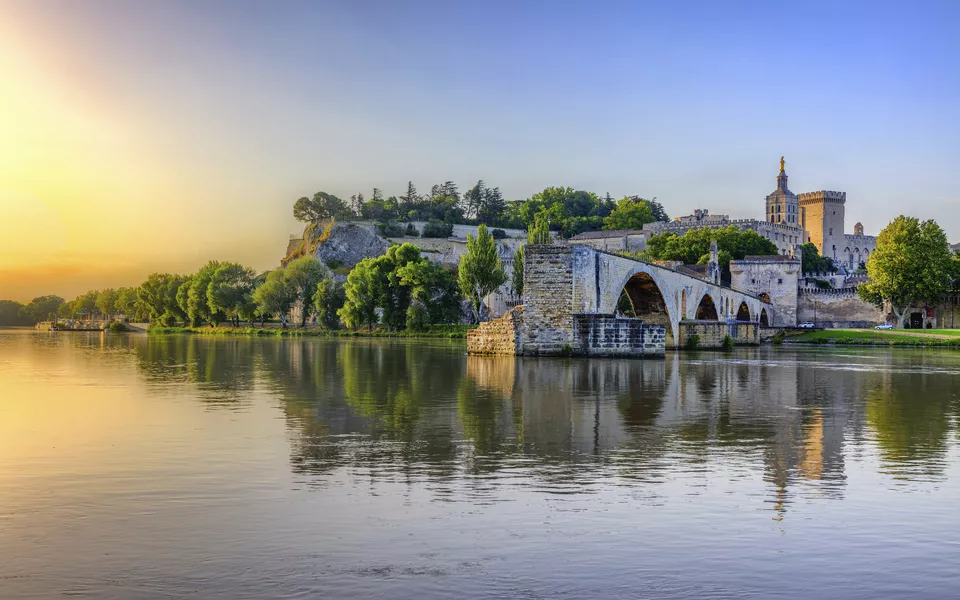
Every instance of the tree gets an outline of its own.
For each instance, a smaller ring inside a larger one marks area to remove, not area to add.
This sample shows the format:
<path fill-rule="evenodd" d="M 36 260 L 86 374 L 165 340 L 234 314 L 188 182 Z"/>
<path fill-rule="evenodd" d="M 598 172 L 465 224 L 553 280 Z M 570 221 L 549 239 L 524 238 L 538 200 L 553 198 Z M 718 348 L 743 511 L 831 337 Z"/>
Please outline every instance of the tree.
<path fill-rule="evenodd" d="M 377 312 L 377 297 L 374 279 L 374 258 L 367 258 L 360 261 L 348 275 L 344 290 L 346 299 L 344 305 L 337 312 L 347 327 L 356 328 L 366 325 L 370 329 L 380 321 Z"/>
<path fill-rule="evenodd" d="M 116 303 L 119 295 L 116 289 L 108 288 L 99 292 L 95 302 L 97 310 L 106 318 L 112 316 L 116 311 Z"/>
<path fill-rule="evenodd" d="M 898 321 L 898 326 L 902 329 L 907 309 L 922 304 L 936 304 L 950 291 L 955 267 L 947 239 L 943 231 L 934 220 L 920 222 L 917 218 L 900 215 L 878 235 L 876 250 L 871 254 L 867 264 L 868 281 L 858 287 L 858 295 L 864 300 L 881 308 L 888 301 Z"/>
<path fill-rule="evenodd" d="M 205 323 L 214 327 L 227 319 L 227 315 L 218 307 L 213 309 L 208 299 L 208 290 L 213 280 L 214 275 L 219 268 L 225 264 L 218 261 L 210 261 L 194 274 L 186 291 L 186 304 L 187 314 L 192 325 L 196 326 Z"/>
<path fill-rule="evenodd" d="M 461 258 L 459 265 L 459 282 L 461 290 L 470 302 L 474 309 L 477 323 L 481 317 L 481 304 L 484 297 L 496 290 L 507 281 L 507 277 L 498 254 L 496 242 L 488 232 L 486 226 L 481 223 L 476 238 L 468 233 L 466 252 Z"/>
<path fill-rule="evenodd" d="M 720 256 L 720 261 L 724 280 L 730 280 L 729 259 L 739 260 L 749 255 L 778 255 L 777 246 L 753 230 L 740 230 L 735 226 L 731 225 L 726 227 L 714 229 L 706 228 L 691 229 L 681 236 L 671 232 L 651 236 L 647 242 L 646 256 L 654 259 L 676 261 L 686 264 L 697 264 L 704 256 L 709 254 L 711 241 L 716 239 Z"/>
<path fill-rule="evenodd" d="M 525 256 L 525 246 L 521 244 L 515 252 L 514 257 L 512 279 L 512 286 L 515 294 L 519 296 L 523 296 L 524 286 Z"/>
<path fill-rule="evenodd" d="M 65 304 L 64 299 L 58 296 L 52 295 L 47 295 L 34 298 L 22 309 L 22 314 L 29 322 L 34 323 L 51 319 L 55 317 L 60 307 Z"/>
<path fill-rule="evenodd" d="M 801 246 L 801 271 L 804 273 L 822 273 L 835 271 L 835 267 L 832 259 L 828 257 L 821 257 L 815 244 L 808 242 Z"/>
<path fill-rule="evenodd" d="M 210 309 L 213 313 L 222 313 L 238 327 L 241 315 L 250 315 L 253 311 L 251 307 L 255 304 L 252 297 L 254 286 L 255 271 L 236 263 L 223 263 L 214 271 L 207 289 L 207 302 Z"/>
<path fill-rule="evenodd" d="M 346 299 L 344 286 L 336 282 L 331 278 L 325 278 L 318 283 L 313 299 L 314 305 L 319 322 L 330 329 L 334 329 L 338 328 L 340 321 L 338 314 L 339 309 L 343 307 Z"/>
<path fill-rule="evenodd" d="M 135 321 L 139 321 L 141 314 L 141 309 L 136 292 L 136 288 L 125 287 L 117 289 L 117 298 L 114 305 L 115 309 L 126 316 L 128 320 Z"/>
<path fill-rule="evenodd" d="M 324 192 L 317 192 L 312 198 L 302 197 L 295 202 L 293 212 L 296 219 L 307 223 L 319 221 L 328 218 L 352 218 L 354 214 L 350 207 L 341 199 L 331 194 Z"/>
<path fill-rule="evenodd" d="M 295 294 L 287 282 L 283 267 L 268 272 L 263 283 L 254 290 L 252 298 L 261 313 L 268 315 L 275 315 L 280 319 L 282 328 L 286 328 L 288 315 L 296 298 Z"/>
<path fill-rule="evenodd" d="M 604 220 L 603 230 L 612 230 L 642 229 L 645 224 L 653 222 L 655 218 L 647 200 L 641 199 L 636 200 L 626 197 L 620 199 L 614 209 Z"/>
<path fill-rule="evenodd" d="M 425 325 L 432 323 L 451 323 L 459 320 L 461 297 L 456 277 L 446 268 L 423 258 L 419 260 L 410 261 L 397 269 L 398 283 L 410 289 L 410 301 L 407 311 L 405 324 L 407 329 L 422 330 Z"/>
<path fill-rule="evenodd" d="M 178 291 L 180 287 L 188 278 L 184 276 L 160 273 L 155 273 L 150 275 L 146 281 L 137 288 L 137 294 L 138 300 L 148 313 L 151 322 L 165 326 L 171 326 L 179 322 L 184 322 L 187 318 L 186 310 L 178 302 Z"/>
<path fill-rule="evenodd" d="M 18 302 L 10 300 L 0 300 L 0 326 L 10 326 L 31 325 L 33 321 L 23 310 L 25 306 Z"/>
<path fill-rule="evenodd" d="M 536 216 L 533 222 L 528 228 L 528 243 L 534 245 L 548 245 L 553 243 L 553 237 L 549 230 L 548 219 L 545 213 L 541 213 Z"/>
<path fill-rule="evenodd" d="M 499 222 L 504 219 L 505 213 L 506 205 L 502 194 L 498 188 L 487 188 L 483 193 L 481 203 L 476 216 L 481 223 L 494 224 Z"/>
<path fill-rule="evenodd" d="M 404 211 L 408 211 L 420 201 L 420 197 L 413 182 L 409 180 L 408 185 L 407 193 L 403 196 L 401 198 Z"/>
<path fill-rule="evenodd" d="M 316 292 L 318 284 L 324 279 L 330 276 L 329 270 L 320 260 L 313 256 L 306 256 L 294 260 L 288 263 L 284 271 L 284 277 L 294 294 L 294 303 L 301 308 L 301 327 L 305 326 L 307 319 L 313 308 L 313 297 Z"/>
<path fill-rule="evenodd" d="M 666 212 L 661 203 L 654 198 L 649 200 L 645 200 L 638 196 L 629 196 L 633 200 L 637 201 L 644 200 L 650 208 L 655 221 L 661 221 L 666 222 L 670 220 Z"/>
<path fill-rule="evenodd" d="M 468 219 L 477 217 L 483 205 L 486 194 L 486 186 L 483 180 L 479 180 L 475 186 L 463 194 L 463 213 Z"/>

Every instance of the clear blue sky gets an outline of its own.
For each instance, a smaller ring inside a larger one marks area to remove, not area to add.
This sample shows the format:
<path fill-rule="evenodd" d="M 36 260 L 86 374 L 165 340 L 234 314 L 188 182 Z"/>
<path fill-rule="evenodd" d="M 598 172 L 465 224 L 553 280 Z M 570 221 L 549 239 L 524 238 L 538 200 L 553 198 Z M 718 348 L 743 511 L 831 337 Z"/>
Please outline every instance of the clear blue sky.
<path fill-rule="evenodd" d="M 8 34 L 4 51 L 18 59 L 18 82 L 37 75 L 41 83 L 20 86 L 24 103 L 80 107 L 71 148 L 85 159 L 104 184 L 104 211 L 125 201 L 139 219 L 195 217 L 204 227 L 182 226 L 189 244 L 178 253 L 146 236 L 144 258 L 128 271 L 191 269 L 209 258 L 242 260 L 261 268 L 277 262 L 287 233 L 297 229 L 289 208 L 296 198 L 322 189 L 344 197 L 376 186 L 398 195 L 410 179 L 422 190 L 450 179 L 465 187 L 482 178 L 516 200 L 550 185 L 567 185 L 603 193 L 657 196 L 673 216 L 701 207 L 739 217 L 763 218 L 764 196 L 774 189 L 779 157 L 784 154 L 793 192 L 829 189 L 847 191 L 847 230 L 859 219 L 874 234 L 900 212 L 939 220 L 953 241 L 960 241 L 960 196 L 954 182 L 960 161 L 960 3 L 615 2 L 197 2 L 0 0 L 0 33 Z M 56 191 L 38 191 L 21 182 L 7 197 L 41 197 Z M 85 145 L 84 122 L 109 139 Z M 99 230 L 91 230 L 123 244 L 134 240 Z M 114 180 L 131 170 L 127 188 Z"/>

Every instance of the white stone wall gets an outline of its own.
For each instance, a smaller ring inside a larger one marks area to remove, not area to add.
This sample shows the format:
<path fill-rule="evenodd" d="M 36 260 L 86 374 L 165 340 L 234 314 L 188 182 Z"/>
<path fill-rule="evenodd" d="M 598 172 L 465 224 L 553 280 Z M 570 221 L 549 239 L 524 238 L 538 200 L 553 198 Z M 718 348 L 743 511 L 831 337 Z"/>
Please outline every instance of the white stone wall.
<path fill-rule="evenodd" d="M 798 281 L 800 270 L 800 260 L 781 260 L 773 257 L 769 260 L 731 261 L 730 266 L 732 278 L 731 284 L 734 288 L 758 294 L 767 294 L 774 309 L 775 317 L 771 319 L 769 314 L 768 317 L 770 326 L 796 326 L 797 320 Z"/>

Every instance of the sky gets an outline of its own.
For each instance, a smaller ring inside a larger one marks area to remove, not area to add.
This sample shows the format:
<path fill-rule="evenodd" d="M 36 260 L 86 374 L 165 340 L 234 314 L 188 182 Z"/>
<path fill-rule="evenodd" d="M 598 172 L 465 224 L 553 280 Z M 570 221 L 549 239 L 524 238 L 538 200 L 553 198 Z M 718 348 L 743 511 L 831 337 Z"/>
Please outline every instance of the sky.
<path fill-rule="evenodd" d="M 24 302 L 42 293 L 72 297 L 88 289 L 138 284 L 151 272 L 192 272 L 210 259 L 238 261 L 261 270 L 278 265 L 290 234 L 302 229 L 291 215 L 294 200 L 321 190 L 345 197 L 379 187 L 389 195 L 402 194 L 411 179 L 421 191 L 451 179 L 465 189 L 481 178 L 511 199 L 523 199 L 551 185 L 659 199 L 673 217 L 701 208 L 739 218 L 764 218 L 764 196 L 772 191 L 782 154 L 794 193 L 824 189 L 847 191 L 846 230 L 859 220 L 874 235 L 899 213 L 938 220 L 952 241 L 960 241 L 960 192 L 955 182 L 960 156 L 960 3 L 582 2 L 250 1 L 0 0 L 0 297 Z"/>

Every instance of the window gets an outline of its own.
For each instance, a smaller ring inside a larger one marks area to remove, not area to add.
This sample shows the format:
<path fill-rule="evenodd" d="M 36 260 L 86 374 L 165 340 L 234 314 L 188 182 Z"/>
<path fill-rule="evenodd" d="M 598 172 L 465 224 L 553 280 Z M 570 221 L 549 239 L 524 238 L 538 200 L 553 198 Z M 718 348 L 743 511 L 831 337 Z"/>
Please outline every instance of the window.
<path fill-rule="evenodd" d="M 783 279 L 782 278 L 778 278 L 778 284 L 782 284 L 783 283 Z"/>
<path fill-rule="evenodd" d="M 833 229 L 831 228 L 829 228 L 829 235 L 833 236 Z"/>

